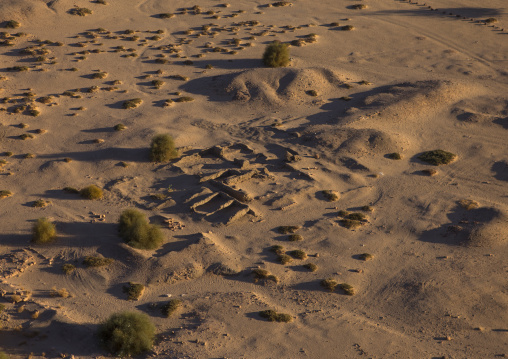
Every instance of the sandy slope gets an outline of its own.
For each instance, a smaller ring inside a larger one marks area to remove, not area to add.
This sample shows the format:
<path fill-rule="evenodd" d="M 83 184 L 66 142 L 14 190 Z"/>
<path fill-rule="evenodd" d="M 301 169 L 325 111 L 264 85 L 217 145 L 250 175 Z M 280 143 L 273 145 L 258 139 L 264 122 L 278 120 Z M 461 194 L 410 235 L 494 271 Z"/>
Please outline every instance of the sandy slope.
<path fill-rule="evenodd" d="M 114 312 L 130 309 L 148 313 L 158 328 L 156 346 L 147 356 L 166 358 L 491 358 L 508 355 L 507 242 L 508 128 L 508 9 L 503 0 L 434 0 L 421 4 L 390 0 L 295 2 L 289 7 L 267 7 L 263 1 L 236 1 L 226 8 L 216 1 L 200 1 L 201 13 L 192 15 L 188 1 L 110 0 L 106 6 L 83 0 L 25 1 L 3 0 L 0 5 L 1 21 L 16 19 L 23 26 L 5 31 L 27 33 L 11 40 L 14 46 L 0 47 L 1 97 L 8 97 L 0 107 L 0 151 L 13 153 L 0 168 L 0 190 L 10 190 L 14 195 L 0 200 L 0 259 L 2 302 L 0 346 L 13 358 L 32 357 L 105 357 L 94 336 L 98 324 Z M 134 207 L 141 210 L 155 223 L 161 224 L 167 240 L 159 250 L 146 251 L 130 248 L 117 236 L 117 221 L 122 210 Z M 318 42 L 291 47 L 291 67 L 274 69 L 264 68 L 260 59 L 266 43 L 276 40 L 292 42 L 313 33 Z M 172 133 L 182 156 L 172 163 L 154 164 L 147 161 L 150 139 L 157 133 Z M 55 221 L 59 235 L 55 243 L 46 246 L 30 244 L 32 222 L 43 216 Z M 423 151 L 442 149 L 458 155 L 453 163 L 436 168 L 417 159 Z M 105 199 L 93 202 L 61 190 L 67 186 L 82 188 L 93 183 L 105 189 Z M 281 265 L 269 248 L 274 245 L 306 251 L 308 258 Z M 364 212 L 368 219 L 355 230 L 342 227 L 337 211 Z M 327 277 L 354 286 L 355 296 L 324 291 L 319 282 Z M 272 309 L 292 315 L 292 323 L 270 323 L 258 316 L 259 310 Z M 121 287 L 131 281 L 147 285 L 140 301 L 127 301 Z M 157 307 L 170 297 L 182 299 L 183 307 L 171 318 L 164 318 Z M 88 254 L 114 258 L 114 264 L 105 268 L 86 268 L 80 263 Z M 41 116 L 15 113 L 15 107 L 51 95 L 50 103 L 34 102 Z M 276 230 L 280 225 L 298 225 L 303 241 L 291 242 Z M 19 51 L 45 40 L 52 42 L 35 47 L 49 50 L 42 62 Z M 252 269 L 265 268 L 279 278 L 279 283 L 253 281 Z M 220 182 L 249 194 L 250 201 L 231 198 Z M 133 110 L 122 110 L 123 101 L 141 97 L 143 105 Z M 93 14 L 83 17 L 68 14 L 75 5 L 92 9 Z M 66 288 L 72 295 L 68 299 L 50 296 L 51 287 Z M 165 100 L 190 95 L 194 101 L 163 106 Z M 326 202 L 321 190 L 339 191 L 339 201 Z M 16 305 L 8 300 L 16 291 L 32 295 Z M 78 268 L 68 276 L 61 272 L 63 263 L 74 263 Z M 479 207 L 468 210 L 459 205 L 461 200 L 475 200 Z M 31 207 L 38 198 L 51 202 L 44 208 Z M 310 272 L 301 265 L 310 262 L 317 264 L 317 272 Z M 13 66 L 29 66 L 26 72 L 8 71 Z M 352 10 L 351 4 L 368 4 L 368 9 Z M 388 153 L 399 152 L 403 160 L 388 159 Z M 98 71 L 108 73 L 105 79 L 92 79 Z M 372 253 L 373 260 L 360 260 L 361 253 Z M 118 122 L 128 126 L 124 131 L 113 131 Z M 171 19 L 160 19 L 160 13 L 176 13 Z M 157 79 L 165 82 L 159 90 L 151 82 Z M 33 134 L 33 139 L 20 140 L 21 134 Z M 425 169 L 438 170 L 435 176 L 426 175 Z M 354 25 L 354 31 L 341 30 L 345 25 Z M 485 24 L 487 18 L 497 18 L 497 23 Z M 169 195 L 162 201 L 153 194 Z M 373 212 L 361 211 L 368 204 Z M 202 26 L 212 24 L 202 35 Z"/>

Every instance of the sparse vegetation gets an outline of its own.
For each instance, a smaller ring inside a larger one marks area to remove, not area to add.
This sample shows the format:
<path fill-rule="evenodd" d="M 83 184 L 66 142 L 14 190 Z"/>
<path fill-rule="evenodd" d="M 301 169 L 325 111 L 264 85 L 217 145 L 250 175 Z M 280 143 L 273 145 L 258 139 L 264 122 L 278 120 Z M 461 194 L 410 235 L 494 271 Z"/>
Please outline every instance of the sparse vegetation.
<path fill-rule="evenodd" d="M 288 66 L 290 62 L 289 49 L 289 45 L 276 41 L 268 45 L 267 46 L 263 55 L 263 62 L 266 67 L 273 67 L 271 68 L 280 67 L 284 67 Z"/>
<path fill-rule="evenodd" d="M 312 263 L 306 263 L 308 264 L 304 264 L 303 267 L 307 269 L 312 272 L 313 272 L 317 271 L 318 267 L 316 264 Z"/>
<path fill-rule="evenodd" d="M 32 241 L 37 244 L 45 244 L 51 242 L 55 239 L 57 234 L 55 225 L 46 218 L 39 218 L 35 223 L 32 228 Z"/>
<path fill-rule="evenodd" d="M 341 283 L 339 286 L 342 291 L 347 295 L 351 296 L 355 294 L 354 288 L 350 285 L 346 283 Z"/>
<path fill-rule="evenodd" d="M 10 21 L 6 21 L 4 27 L 7 28 L 16 29 L 14 28 L 19 28 L 21 25 L 18 21 L 12 20 L 8 20 Z"/>
<path fill-rule="evenodd" d="M 144 215 L 140 211 L 133 209 L 128 209 L 123 211 L 120 217 L 119 224 L 119 232 L 121 237 L 125 240 L 127 244 L 135 248 L 142 249 L 155 249 L 162 245 L 164 239 L 161 230 L 157 226 L 150 224 Z"/>
<path fill-rule="evenodd" d="M 262 269 L 257 268 L 252 271 L 252 272 L 254 276 L 254 282 L 256 283 L 260 281 L 260 280 L 267 281 L 272 281 L 276 283 L 280 280 L 276 277 L 277 276 L 271 274 L 269 271 Z"/>
<path fill-rule="evenodd" d="M 289 314 L 279 313 L 273 310 L 265 310 L 259 312 L 259 315 L 263 318 L 267 319 L 268 321 L 285 322 L 291 322 L 293 318 Z"/>
<path fill-rule="evenodd" d="M 332 293 L 339 284 L 338 282 L 331 278 L 327 279 L 325 279 L 320 282 L 321 286 L 330 291 Z"/>
<path fill-rule="evenodd" d="M 73 15 L 84 16 L 90 15 L 92 14 L 92 10 L 85 8 L 76 7 L 74 8 L 69 10 L 69 14 Z"/>
<path fill-rule="evenodd" d="M 166 134 L 159 134 L 152 138 L 150 149 L 150 160 L 153 162 L 165 162 L 170 160 L 176 158 L 178 154 L 173 139 L 170 135 Z"/>
<path fill-rule="evenodd" d="M 12 192 L 7 190 L 0 190 L 0 199 L 6 198 L 7 197 L 12 196 Z"/>
<path fill-rule="evenodd" d="M 290 236 L 289 234 L 288 240 L 293 242 L 296 241 L 301 241 L 303 240 L 303 236 L 302 236 L 298 234 L 291 234 Z"/>
<path fill-rule="evenodd" d="M 164 316 L 169 317 L 179 308 L 182 304 L 181 300 L 176 299 L 172 299 L 166 303 L 161 307 L 161 311 Z"/>
<path fill-rule="evenodd" d="M 95 185 L 91 185 L 89 186 L 84 188 L 79 192 L 82 197 L 91 200 L 95 200 L 102 199 L 103 197 L 103 190 L 99 187 Z"/>
<path fill-rule="evenodd" d="M 402 156 L 397 152 L 393 152 L 395 153 L 391 153 L 387 155 L 388 158 L 394 160 L 401 160 L 402 158 Z"/>
<path fill-rule="evenodd" d="M 98 335 L 104 348 L 114 355 L 121 356 L 127 356 L 136 355 L 149 350 L 152 348 L 155 336 L 155 327 L 147 315 L 139 312 L 124 312 L 111 315 L 99 328 Z"/>
<path fill-rule="evenodd" d="M 123 103 L 122 107 L 125 109 L 131 109 L 136 108 L 142 104 L 143 100 L 139 98 L 135 98 L 135 99 L 128 100 Z"/>
<path fill-rule="evenodd" d="M 101 267 L 109 265 L 113 263 L 115 259 L 110 258 L 100 257 L 90 256 L 86 256 L 88 257 L 85 257 L 82 263 L 87 267 Z"/>
<path fill-rule="evenodd" d="M 467 199 L 462 199 L 464 200 L 460 200 L 458 203 L 461 207 L 467 210 L 471 210 L 474 209 L 479 208 L 479 203 L 473 200 Z M 1 199 L 1 194 L 0 197 Z"/>
<path fill-rule="evenodd" d="M 288 253 L 294 258 L 298 259 L 303 260 L 307 258 L 307 254 L 303 251 L 301 250 L 294 250 Z"/>
<path fill-rule="evenodd" d="M 116 125 L 114 127 L 115 132 L 116 131 L 121 131 L 126 129 L 128 127 L 124 125 L 125 124 L 120 123 Z"/>
<path fill-rule="evenodd" d="M 300 226 L 282 226 L 278 227 L 278 232 L 282 234 L 290 234 L 294 233 L 302 227 Z"/>
<path fill-rule="evenodd" d="M 71 273 L 76 269 L 75 265 L 74 265 L 70 263 L 66 263 L 62 266 L 62 270 L 65 274 L 69 274 Z"/>
<path fill-rule="evenodd" d="M 145 286 L 141 284 L 130 282 L 125 286 L 123 288 L 123 292 L 127 294 L 129 300 L 137 301 L 142 295 L 145 289 Z"/>
<path fill-rule="evenodd" d="M 50 296 L 53 297 L 69 298 L 70 294 L 66 288 L 57 289 L 56 287 L 53 287 L 50 292 Z"/>
<path fill-rule="evenodd" d="M 323 190 L 321 192 L 327 201 L 332 202 L 337 201 L 340 197 L 340 196 L 339 192 L 331 190 Z"/>
<path fill-rule="evenodd" d="M 439 150 L 434 150 L 425 152 L 418 156 L 418 160 L 419 159 L 424 162 L 437 166 L 441 165 L 448 164 L 455 160 L 457 156 L 454 154 L 443 150 L 437 149 Z"/>

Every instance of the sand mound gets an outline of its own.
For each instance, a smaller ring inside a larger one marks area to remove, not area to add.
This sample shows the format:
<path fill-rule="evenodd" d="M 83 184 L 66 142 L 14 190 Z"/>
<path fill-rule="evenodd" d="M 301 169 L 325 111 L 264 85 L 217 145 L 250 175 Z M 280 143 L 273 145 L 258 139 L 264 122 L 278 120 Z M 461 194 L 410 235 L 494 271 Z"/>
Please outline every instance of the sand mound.
<path fill-rule="evenodd" d="M 508 241 L 508 218 L 505 213 L 495 208 L 490 207 L 475 209 L 468 211 L 464 214 L 458 224 L 448 226 L 446 232 L 445 236 L 453 238 L 458 244 L 475 247 L 490 247 L 500 245 Z"/>
<path fill-rule="evenodd" d="M 333 151 L 342 154 L 370 154 L 374 153 L 379 154 L 396 151 L 400 150 L 400 146 L 398 146 L 395 140 L 387 133 L 373 129 L 359 129 L 340 127 L 329 125 L 310 126 L 303 132 L 305 142 L 314 148 L 321 148 L 321 150 Z"/>
<path fill-rule="evenodd" d="M 321 68 L 306 68 L 302 69 L 290 68 L 255 68 L 231 74 L 223 75 L 200 79 L 199 86 L 191 81 L 183 87 L 186 91 L 198 93 L 202 92 L 204 88 L 214 88 L 217 95 L 222 96 L 227 95 L 228 99 L 244 102 L 261 102 L 265 105 L 283 105 L 290 101 L 299 102 L 315 99 L 305 92 L 315 89 L 320 95 L 334 90 L 343 83 L 339 75 L 330 70 Z M 203 86 L 207 81 L 209 86 Z"/>
<path fill-rule="evenodd" d="M 35 0 L 2 0 L 0 6 L 0 10 L 2 15 L 0 21 L 16 20 L 21 22 L 24 21 L 29 20 L 37 16 L 41 16 L 53 13 L 52 12 L 51 5 L 54 1 Z"/>
<path fill-rule="evenodd" d="M 476 98 L 464 100 L 460 101 L 454 105 L 451 111 L 451 114 L 456 117 L 459 121 L 471 123 L 484 123 L 495 122 L 508 127 L 507 121 L 508 115 L 508 100 L 503 98 L 495 98 L 484 96 Z"/>

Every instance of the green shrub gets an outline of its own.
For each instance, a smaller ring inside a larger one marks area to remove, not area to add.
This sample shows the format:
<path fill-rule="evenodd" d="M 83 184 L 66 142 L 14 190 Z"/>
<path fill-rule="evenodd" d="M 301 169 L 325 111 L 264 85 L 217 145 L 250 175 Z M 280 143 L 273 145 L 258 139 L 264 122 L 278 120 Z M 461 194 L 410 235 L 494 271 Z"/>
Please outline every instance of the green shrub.
<path fill-rule="evenodd" d="M 347 295 L 349 295 L 351 296 L 355 294 L 354 288 L 350 285 L 346 283 L 341 283 L 339 286 L 342 291 Z"/>
<path fill-rule="evenodd" d="M 110 258 L 100 257 L 88 256 L 83 260 L 83 264 L 87 267 L 99 267 L 108 265 L 114 262 L 114 259 Z"/>
<path fill-rule="evenodd" d="M 307 258 L 307 254 L 303 251 L 301 250 L 294 250 L 288 253 L 294 258 L 298 259 L 303 260 Z"/>
<path fill-rule="evenodd" d="M 332 190 L 323 190 L 321 192 L 327 201 L 332 202 L 337 201 L 340 197 L 340 196 L 339 192 Z"/>
<path fill-rule="evenodd" d="M 299 228 L 300 230 L 301 226 L 281 226 L 279 227 L 278 228 L 278 232 L 282 234 L 290 234 L 295 233 Z"/>
<path fill-rule="evenodd" d="M 263 318 L 267 319 L 268 321 L 285 322 L 291 322 L 293 318 L 290 315 L 282 313 L 277 313 L 276 311 L 272 310 L 265 310 L 259 312 L 259 315 Z"/>
<path fill-rule="evenodd" d="M 123 288 L 123 292 L 127 294 L 128 296 L 128 300 L 138 300 L 144 292 L 145 286 L 141 284 L 130 282 L 125 286 Z"/>
<path fill-rule="evenodd" d="M 6 28 L 10 28 L 14 29 L 20 27 L 21 25 L 20 23 L 14 20 L 10 20 L 6 22 L 4 26 Z"/>
<path fill-rule="evenodd" d="M 87 199 L 93 200 L 98 199 L 102 199 L 103 197 L 103 193 L 102 189 L 95 185 L 91 185 L 89 186 L 84 188 L 79 192 L 81 196 Z"/>
<path fill-rule="evenodd" d="M 163 162 L 168 161 L 177 157 L 177 150 L 176 150 L 173 138 L 167 134 L 159 134 L 152 138 L 150 150 L 150 160 L 153 162 Z"/>
<path fill-rule="evenodd" d="M 434 150 L 425 152 L 418 156 L 418 160 L 419 159 L 424 162 L 437 166 L 451 163 L 457 157 L 455 154 L 445 151 L 438 149 L 439 150 Z"/>
<path fill-rule="evenodd" d="M 172 299 L 166 303 L 161 307 L 161 311 L 164 316 L 169 317 L 180 307 L 182 303 L 180 300 L 176 299 Z"/>
<path fill-rule="evenodd" d="M 293 260 L 292 259 L 289 255 L 285 254 L 280 254 L 278 257 L 278 261 L 282 264 L 284 265 L 289 263 Z"/>
<path fill-rule="evenodd" d="M 127 128 L 124 124 L 120 123 L 114 126 L 114 128 L 115 131 L 121 131 L 126 129 Z"/>
<path fill-rule="evenodd" d="M 0 190 L 0 199 L 8 197 L 12 195 L 12 192 L 7 190 Z"/>
<path fill-rule="evenodd" d="M 32 241 L 37 244 L 43 244 L 48 243 L 54 240 L 56 236 L 56 230 L 55 225 L 46 218 L 39 218 L 32 228 L 33 238 L 32 236 Z"/>
<path fill-rule="evenodd" d="M 130 109 L 135 108 L 141 105 L 143 101 L 143 100 L 139 98 L 135 98 L 135 99 L 128 100 L 123 103 L 122 107 L 125 109 Z"/>
<path fill-rule="evenodd" d="M 73 264 L 67 263 L 66 263 L 62 266 L 62 270 L 65 274 L 69 274 L 73 272 L 76 268 Z"/>
<path fill-rule="evenodd" d="M 284 67 L 288 66 L 290 62 L 289 51 L 289 45 L 285 44 L 275 41 L 268 45 L 267 46 L 263 55 L 263 62 L 266 67 L 273 67 L 271 68 L 280 67 Z"/>
<path fill-rule="evenodd" d="M 312 263 L 306 263 L 308 264 L 304 264 L 303 267 L 311 271 L 311 272 L 315 272 L 318 268 L 318 266 L 316 264 Z"/>
<path fill-rule="evenodd" d="M 84 16 L 92 14 L 92 10 L 85 8 L 75 7 L 77 8 L 70 9 L 69 12 L 72 15 Z"/>
<path fill-rule="evenodd" d="M 143 214 L 141 212 L 134 209 L 129 209 L 122 212 L 119 222 L 119 232 L 121 237 L 125 240 L 127 244 L 135 248 L 142 249 L 157 249 L 163 242 L 163 235 L 159 227 L 150 224 Z"/>
<path fill-rule="evenodd" d="M 330 291 L 332 293 L 339 284 L 334 279 L 328 278 L 330 279 L 325 279 L 320 282 L 321 286 Z"/>
<path fill-rule="evenodd" d="M 117 313 L 110 316 L 99 328 L 98 335 L 104 348 L 113 354 L 120 356 L 125 356 L 136 355 L 151 349 L 153 345 L 155 334 L 155 327 L 147 315 L 139 312 L 127 312 Z"/>

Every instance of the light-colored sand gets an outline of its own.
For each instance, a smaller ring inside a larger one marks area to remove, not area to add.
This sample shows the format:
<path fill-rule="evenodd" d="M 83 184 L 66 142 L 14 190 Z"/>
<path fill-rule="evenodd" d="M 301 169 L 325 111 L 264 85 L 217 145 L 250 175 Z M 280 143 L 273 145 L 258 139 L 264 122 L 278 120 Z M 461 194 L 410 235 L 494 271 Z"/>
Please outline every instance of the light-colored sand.
<path fill-rule="evenodd" d="M 98 325 L 112 313 L 124 310 L 138 310 L 149 314 L 157 327 L 157 340 L 150 358 L 492 358 L 508 355 L 508 220 L 508 5 L 505 0 L 430 0 L 424 4 L 390 0 L 336 1 L 294 0 L 290 7 L 266 7 L 269 2 L 238 0 L 225 7 L 212 0 L 197 1 L 202 13 L 193 14 L 187 1 L 109 0 L 106 6 L 86 0 L 1 0 L 0 21 L 19 20 L 19 29 L 2 29 L 13 46 L 0 46 L 0 97 L 10 98 L 0 104 L 0 154 L 13 153 L 0 168 L 0 188 L 13 194 L 0 200 L 0 282 L 5 310 L 0 315 L 0 347 L 13 358 L 66 357 L 83 358 L 108 356 L 93 337 Z M 166 241 L 158 251 L 133 250 L 116 233 L 120 212 L 134 206 L 163 228 Z M 260 60 L 266 44 L 274 40 L 289 42 L 315 33 L 318 41 L 291 47 L 291 66 L 284 68 L 264 68 Z M 159 165 L 148 162 L 148 148 L 153 135 L 171 133 L 181 153 L 180 159 Z M 33 221 L 44 216 L 57 223 L 58 239 L 51 245 L 35 245 L 30 242 Z M 437 167 L 419 161 L 422 152 L 441 149 L 458 155 L 453 163 Z M 274 244 L 305 251 L 309 258 L 282 265 L 270 249 Z M 95 183 L 104 189 L 104 199 L 93 201 L 62 191 L 66 187 L 82 188 Z M 345 229 L 337 211 L 362 212 L 367 216 L 358 229 Z M 323 290 L 319 281 L 328 278 L 354 286 L 355 296 Z M 85 268 L 81 261 L 90 254 L 113 258 L 115 262 L 106 268 Z M 130 281 L 147 286 L 139 301 L 128 301 L 121 288 Z M 273 323 L 261 318 L 257 312 L 268 309 L 292 315 L 292 323 Z M 182 308 L 170 318 L 163 317 L 159 307 L 170 298 L 182 299 Z M 277 230 L 281 225 L 296 225 L 303 240 L 292 242 Z M 254 283 L 252 269 L 266 269 L 280 280 Z M 31 103 L 41 113 L 37 117 L 15 112 L 17 106 Z M 121 109 L 124 101 L 136 98 L 144 100 L 136 109 Z M 68 14 L 75 5 L 94 11 L 83 17 Z M 52 287 L 68 289 L 70 298 L 51 297 Z M 340 200 L 328 203 L 321 191 L 338 191 Z M 19 53 L 32 45 L 45 59 Z M 18 290 L 26 300 L 16 305 L 8 301 Z M 78 269 L 66 276 L 60 268 L 68 262 Z M 466 210 L 460 200 L 475 200 L 479 207 Z M 193 102 L 163 103 L 184 96 L 193 97 Z M 314 273 L 302 267 L 309 261 L 319 266 Z M 44 208 L 31 207 L 39 199 L 51 202 Z M 27 72 L 8 71 L 12 66 L 28 66 Z M 367 4 L 367 10 L 349 9 L 354 4 Z M 387 158 L 392 152 L 401 153 L 401 161 Z M 9 33 L 26 32 L 26 36 L 9 39 Z M 374 255 L 369 261 L 359 259 L 362 252 Z M 128 127 L 120 132 L 112 129 L 119 122 Z M 175 13 L 173 18 L 160 19 L 160 13 Z M 108 74 L 103 80 L 92 77 L 101 71 Z M 36 99 L 52 95 L 46 104 Z M 158 90 L 151 81 L 164 81 Z M 204 13 L 211 10 L 220 18 Z"/>

